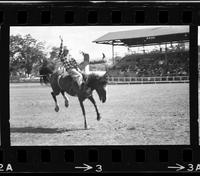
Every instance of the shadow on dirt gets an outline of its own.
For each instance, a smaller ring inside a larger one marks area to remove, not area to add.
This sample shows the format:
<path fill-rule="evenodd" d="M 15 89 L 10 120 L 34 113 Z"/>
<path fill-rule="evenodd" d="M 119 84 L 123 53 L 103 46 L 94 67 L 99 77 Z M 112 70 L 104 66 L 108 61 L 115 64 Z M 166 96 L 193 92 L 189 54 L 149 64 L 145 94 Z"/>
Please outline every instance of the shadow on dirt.
<path fill-rule="evenodd" d="M 136 128 L 134 127 L 129 127 L 131 128 L 127 128 L 127 130 L 136 130 Z"/>
<path fill-rule="evenodd" d="M 10 129 L 10 132 L 13 133 L 45 133 L 49 134 L 58 133 L 62 133 L 72 131 L 85 131 L 85 129 L 83 128 L 74 128 L 70 129 L 56 128 L 51 128 L 35 127 L 14 127 Z M 90 129 L 86 129 L 89 130 L 93 128 L 88 128 Z"/>

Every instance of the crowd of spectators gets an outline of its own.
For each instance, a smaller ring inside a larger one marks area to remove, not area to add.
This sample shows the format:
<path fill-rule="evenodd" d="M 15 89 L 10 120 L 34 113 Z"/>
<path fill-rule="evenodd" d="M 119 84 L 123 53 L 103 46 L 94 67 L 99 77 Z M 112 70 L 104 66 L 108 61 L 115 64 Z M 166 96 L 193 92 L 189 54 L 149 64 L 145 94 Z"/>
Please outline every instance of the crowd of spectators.
<path fill-rule="evenodd" d="M 180 52 L 168 53 L 167 55 L 163 54 L 152 54 L 136 55 L 136 58 L 133 54 L 132 59 L 129 55 L 129 59 L 124 59 L 119 63 L 121 64 L 116 64 L 113 68 L 111 72 L 115 73 L 115 77 L 116 76 L 126 76 L 140 77 L 161 76 L 188 76 L 189 72 L 189 53 L 185 51 L 186 52 Z M 117 75 L 116 74 L 117 72 L 119 74 Z"/>

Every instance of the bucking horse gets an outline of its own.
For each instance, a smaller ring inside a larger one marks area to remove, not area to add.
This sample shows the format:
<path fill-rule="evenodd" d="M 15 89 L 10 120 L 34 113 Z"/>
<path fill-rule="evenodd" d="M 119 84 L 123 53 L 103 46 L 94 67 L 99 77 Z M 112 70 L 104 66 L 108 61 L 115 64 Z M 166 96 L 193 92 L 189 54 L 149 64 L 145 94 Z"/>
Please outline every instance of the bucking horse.
<path fill-rule="evenodd" d="M 79 90 L 78 85 L 69 74 L 60 70 L 56 69 L 54 63 L 46 60 L 41 66 L 39 70 L 40 78 L 40 83 L 43 84 L 43 83 L 52 85 L 51 86 L 52 90 L 51 94 L 54 100 L 55 104 L 55 111 L 57 112 L 59 111 L 59 107 L 58 105 L 56 96 L 60 94 L 61 93 L 65 101 L 65 106 L 68 107 L 69 105 L 69 100 L 67 96 L 64 94 L 66 93 L 72 96 L 78 97 L 79 102 L 81 107 L 84 119 L 84 128 L 87 129 L 87 125 L 85 109 L 83 104 L 84 100 L 89 99 L 94 106 L 96 111 L 98 122 L 101 118 L 101 116 L 97 107 L 95 100 L 93 96 L 93 91 L 96 91 L 98 95 L 100 100 L 102 103 L 106 102 L 106 92 L 107 78 L 107 74 L 100 76 L 96 74 L 93 73 L 89 74 L 83 74 L 83 77 L 85 84 L 88 88 L 87 93 L 83 91 Z M 89 89 L 89 94 L 88 92 Z"/>

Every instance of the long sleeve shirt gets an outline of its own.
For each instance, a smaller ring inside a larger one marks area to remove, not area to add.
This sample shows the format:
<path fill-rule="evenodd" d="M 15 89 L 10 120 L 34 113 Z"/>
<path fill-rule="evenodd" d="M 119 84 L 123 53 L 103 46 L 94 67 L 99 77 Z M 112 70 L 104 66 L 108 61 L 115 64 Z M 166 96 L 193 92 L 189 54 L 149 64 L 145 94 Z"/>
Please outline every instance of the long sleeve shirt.
<path fill-rule="evenodd" d="M 66 55 L 68 56 L 64 56 L 63 53 L 63 44 L 61 41 L 60 49 L 58 57 L 58 59 L 59 57 L 64 66 L 67 72 L 69 69 L 74 69 L 72 68 L 78 69 L 78 65 L 75 59 L 73 58 L 68 54 Z"/>
<path fill-rule="evenodd" d="M 77 64 L 76 60 L 69 55 L 68 55 L 64 57 L 65 58 L 61 60 L 66 70 L 67 72 L 67 70 L 75 68 L 76 70 L 78 68 L 78 64 Z"/>

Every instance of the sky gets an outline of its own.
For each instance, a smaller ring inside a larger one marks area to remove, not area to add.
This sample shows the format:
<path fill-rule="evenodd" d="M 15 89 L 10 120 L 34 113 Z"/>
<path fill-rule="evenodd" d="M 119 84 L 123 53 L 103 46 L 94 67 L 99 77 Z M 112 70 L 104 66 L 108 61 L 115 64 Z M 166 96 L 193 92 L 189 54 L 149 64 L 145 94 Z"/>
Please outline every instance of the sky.
<path fill-rule="evenodd" d="M 156 27 L 160 26 L 48 26 L 41 26 L 23 26 L 23 27 L 20 26 L 16 27 L 10 27 L 10 35 L 15 35 L 19 34 L 23 36 L 29 34 L 34 38 L 41 42 L 45 42 L 45 50 L 48 55 L 50 51 L 53 46 L 60 47 L 60 41 L 59 36 L 62 36 L 64 46 L 67 46 L 71 55 L 79 62 L 83 62 L 83 57 L 80 53 L 80 51 L 84 51 L 90 55 L 90 60 L 97 60 L 102 58 L 102 53 L 104 53 L 107 59 L 112 57 L 112 46 L 104 44 L 97 44 L 91 41 L 93 41 L 109 32 L 123 31 L 130 30 L 147 28 Z M 127 51 L 127 47 L 121 46 L 115 46 L 115 55 L 124 56 Z"/>

